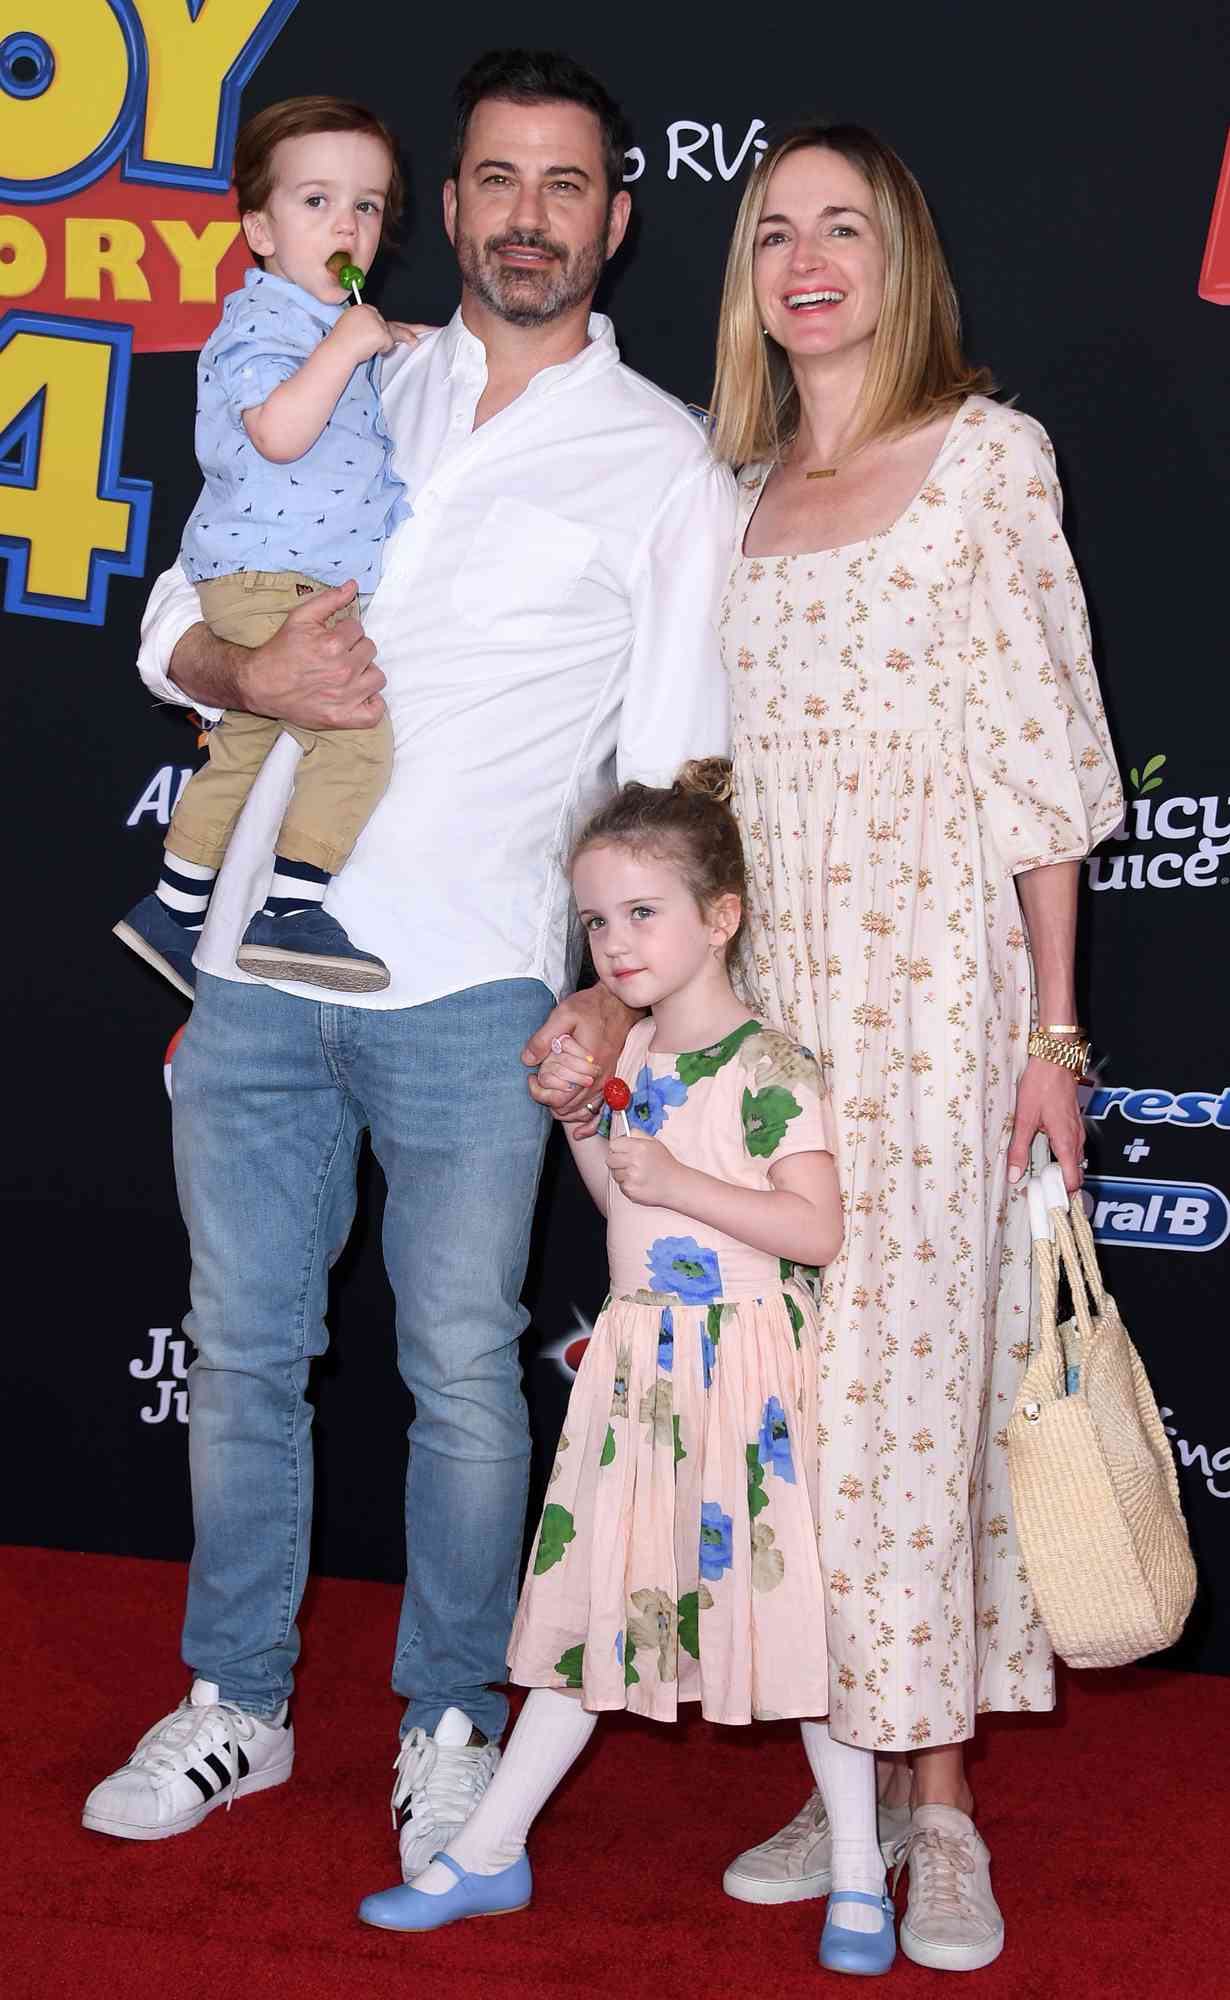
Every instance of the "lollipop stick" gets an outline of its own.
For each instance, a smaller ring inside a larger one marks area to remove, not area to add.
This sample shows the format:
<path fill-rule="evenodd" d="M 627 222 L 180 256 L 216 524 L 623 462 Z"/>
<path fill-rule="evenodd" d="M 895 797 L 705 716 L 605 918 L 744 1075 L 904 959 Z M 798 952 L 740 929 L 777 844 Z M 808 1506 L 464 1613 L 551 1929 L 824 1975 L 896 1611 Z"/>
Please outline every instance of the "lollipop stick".
<path fill-rule="evenodd" d="M 362 303 L 357 285 L 352 285 L 351 289 L 354 301 L 357 305 Z"/>
<path fill-rule="evenodd" d="M 628 1121 L 627 1112 L 622 1110 L 617 1114 L 622 1122 L 623 1132 L 623 1136 L 626 1138 L 630 1137 L 630 1131 Z"/>

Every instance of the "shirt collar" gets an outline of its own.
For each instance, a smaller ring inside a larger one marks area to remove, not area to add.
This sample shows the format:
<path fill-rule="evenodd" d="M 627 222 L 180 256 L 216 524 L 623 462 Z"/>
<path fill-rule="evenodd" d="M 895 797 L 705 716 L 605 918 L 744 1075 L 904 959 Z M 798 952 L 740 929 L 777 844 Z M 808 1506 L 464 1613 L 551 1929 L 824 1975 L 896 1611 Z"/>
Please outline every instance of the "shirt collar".
<path fill-rule="evenodd" d="M 569 361 L 545 368 L 532 378 L 523 394 L 528 395 L 571 379 L 577 375 L 599 372 L 619 361 L 620 357 L 612 323 L 604 314 L 590 313 L 588 320 L 588 345 Z M 484 345 L 464 324 L 460 306 L 442 333 L 442 339 L 451 376 L 468 375 L 477 377 L 486 373 L 486 351 Z"/>
<path fill-rule="evenodd" d="M 253 302 L 262 297 L 267 298 L 271 292 L 287 297 L 325 328 L 333 327 L 345 308 L 346 300 L 331 305 L 319 301 L 303 288 L 289 280 L 259 268 L 248 268 L 243 276 L 246 297 Z"/>

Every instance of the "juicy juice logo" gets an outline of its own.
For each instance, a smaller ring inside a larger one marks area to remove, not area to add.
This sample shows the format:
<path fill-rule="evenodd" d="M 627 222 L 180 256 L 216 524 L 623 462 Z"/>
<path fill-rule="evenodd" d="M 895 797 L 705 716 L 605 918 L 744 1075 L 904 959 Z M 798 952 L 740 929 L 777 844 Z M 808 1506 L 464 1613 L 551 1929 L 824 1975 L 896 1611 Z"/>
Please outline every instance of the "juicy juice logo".
<path fill-rule="evenodd" d="M 1120 824 L 1087 863 L 1089 884 L 1094 891 L 1190 888 L 1207 888 L 1230 878 L 1230 797 L 1215 794 L 1198 797 L 1177 794 L 1161 797 L 1167 756 L 1159 753 L 1127 774 L 1133 793 Z"/>
<path fill-rule="evenodd" d="M 6 563 L 5 611 L 82 623 L 102 624 L 110 576 L 143 573 L 151 500 L 150 484 L 121 472 L 131 352 L 198 348 L 216 321 L 221 295 L 237 286 L 248 259 L 228 190 L 241 90 L 298 0 L 0 0 L 0 300 L 9 306 L 0 322 L 0 558 Z"/>

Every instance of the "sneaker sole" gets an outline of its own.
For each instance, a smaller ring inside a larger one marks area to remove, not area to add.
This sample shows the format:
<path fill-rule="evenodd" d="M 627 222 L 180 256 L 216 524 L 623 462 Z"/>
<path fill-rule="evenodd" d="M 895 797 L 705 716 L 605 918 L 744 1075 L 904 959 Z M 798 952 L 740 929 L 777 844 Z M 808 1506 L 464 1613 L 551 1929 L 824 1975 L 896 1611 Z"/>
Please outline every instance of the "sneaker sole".
<path fill-rule="evenodd" d="M 124 920 L 113 926 L 113 933 L 142 959 L 165 978 L 183 995 L 191 1002 L 195 999 L 194 989 L 148 941 Z"/>
<path fill-rule="evenodd" d="M 791 1880 L 775 1880 L 760 1878 L 738 1872 L 736 1864 L 732 1864 L 724 1873 L 722 1887 L 727 1896 L 745 1903 L 769 1906 L 822 1898 L 828 1895 L 832 1885 L 831 1871 L 827 1870 Z M 895 1838 L 880 1842 L 881 1853 L 887 1867 L 891 1869 L 906 1843 L 905 1838 Z"/>
<path fill-rule="evenodd" d="M 1001 1925 L 998 1935 L 982 1945 L 970 1946 L 933 1944 L 915 1935 L 903 1919 L 899 1929 L 898 1940 L 901 1951 L 913 1962 L 929 1968 L 950 1971 L 971 1971 L 984 1968 L 998 1958 L 1004 1948 L 1004 1930 Z"/>
<path fill-rule="evenodd" d="M 82 1815 L 82 1827 L 108 1836 L 137 1841 L 158 1841 L 194 1830 L 215 1808 L 226 1805 L 228 1797 L 239 1798 L 279 1786 L 291 1777 L 295 1755 L 292 1751 L 289 1757 L 258 1772 L 252 1772 L 237 1782 L 232 1795 L 231 1787 L 225 1787 L 211 1799 L 177 1818 L 175 1822 L 159 1826 L 147 1827 L 108 1818 L 87 1806 Z"/>
<path fill-rule="evenodd" d="M 391 984 L 388 970 L 358 965 L 353 960 L 328 956 L 310 956 L 259 945 L 242 945 L 236 953 L 236 963 L 240 969 L 258 979 L 292 981 L 318 986 L 329 990 L 362 993 L 383 991 Z"/>

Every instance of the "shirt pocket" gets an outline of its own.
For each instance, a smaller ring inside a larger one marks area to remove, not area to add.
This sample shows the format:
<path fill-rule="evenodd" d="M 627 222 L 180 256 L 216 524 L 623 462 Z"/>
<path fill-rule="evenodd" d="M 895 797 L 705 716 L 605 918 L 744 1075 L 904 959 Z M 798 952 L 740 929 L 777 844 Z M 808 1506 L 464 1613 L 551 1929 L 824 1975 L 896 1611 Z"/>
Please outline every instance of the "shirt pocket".
<path fill-rule="evenodd" d="M 594 555 L 599 543 L 598 531 L 556 515 L 531 503 L 500 498 L 494 501 L 481 521 L 452 583 L 453 608 L 471 625 L 485 631 L 508 619 L 523 616 L 538 620 L 557 612 Z"/>

